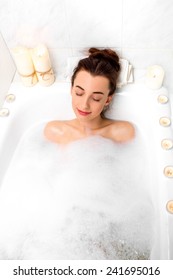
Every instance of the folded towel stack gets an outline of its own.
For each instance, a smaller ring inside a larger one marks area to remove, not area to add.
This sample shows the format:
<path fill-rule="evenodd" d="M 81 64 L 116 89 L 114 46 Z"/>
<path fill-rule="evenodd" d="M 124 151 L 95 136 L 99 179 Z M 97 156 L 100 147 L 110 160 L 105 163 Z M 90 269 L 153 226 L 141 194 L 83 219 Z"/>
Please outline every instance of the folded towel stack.
<path fill-rule="evenodd" d="M 128 84 L 129 83 L 133 83 L 133 76 L 132 65 L 127 61 L 129 60 L 123 59 L 121 57 L 120 61 L 121 69 L 119 77 L 117 83 L 117 87 L 120 88 L 123 86 Z"/>

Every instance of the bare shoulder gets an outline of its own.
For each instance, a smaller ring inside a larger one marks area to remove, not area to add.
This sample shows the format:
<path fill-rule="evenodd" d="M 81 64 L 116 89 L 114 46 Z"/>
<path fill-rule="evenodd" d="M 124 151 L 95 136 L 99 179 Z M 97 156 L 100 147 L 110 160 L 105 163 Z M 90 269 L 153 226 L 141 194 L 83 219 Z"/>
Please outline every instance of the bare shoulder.
<path fill-rule="evenodd" d="M 64 134 L 64 130 L 65 122 L 63 121 L 54 120 L 56 121 L 51 121 L 47 123 L 44 129 L 44 134 L 47 139 L 53 142 L 59 142 L 60 136 L 61 136 Z"/>
<path fill-rule="evenodd" d="M 121 142 L 126 142 L 132 140 L 135 136 L 135 129 L 134 125 L 130 122 L 126 121 L 116 121 L 112 122 L 110 131 L 111 135 L 111 137 L 114 141 Z"/>

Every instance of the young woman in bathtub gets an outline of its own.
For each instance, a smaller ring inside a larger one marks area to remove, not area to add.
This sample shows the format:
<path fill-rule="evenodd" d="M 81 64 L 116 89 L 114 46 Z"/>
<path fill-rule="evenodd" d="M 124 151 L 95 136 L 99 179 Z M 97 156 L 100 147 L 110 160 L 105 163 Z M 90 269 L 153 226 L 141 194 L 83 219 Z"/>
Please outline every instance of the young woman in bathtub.
<path fill-rule="evenodd" d="M 46 137 L 51 141 L 61 144 L 66 144 L 76 140 L 84 138 L 91 135 L 98 135 L 112 140 L 118 142 L 124 142 L 134 138 L 134 128 L 132 124 L 126 121 L 117 121 L 105 118 L 103 114 L 111 101 L 116 88 L 117 80 L 120 70 L 119 57 L 113 50 L 107 49 L 101 50 L 94 48 L 89 48 L 89 57 L 80 60 L 74 71 L 72 78 L 72 86 L 71 90 L 72 100 L 72 105 L 77 119 L 66 121 L 52 121 L 47 124 L 44 132 Z"/>
<path fill-rule="evenodd" d="M 77 118 L 69 121 L 51 121 L 45 127 L 45 122 L 30 128 L 23 137 L 16 152 L 5 179 L 0 194 L 0 259 L 21 259 L 25 260 L 36 259 L 54 260 L 119 259 L 149 259 L 151 250 L 153 222 L 153 207 L 146 190 L 148 180 L 145 157 L 145 151 L 136 128 L 134 141 L 127 141 L 134 138 L 134 128 L 131 123 L 123 121 L 115 121 L 104 117 L 104 111 L 109 104 L 116 89 L 117 78 L 120 70 L 119 59 L 115 52 L 107 50 L 90 49 L 90 56 L 80 61 L 72 77 L 72 104 Z M 46 137 L 42 135 L 44 130 Z"/>

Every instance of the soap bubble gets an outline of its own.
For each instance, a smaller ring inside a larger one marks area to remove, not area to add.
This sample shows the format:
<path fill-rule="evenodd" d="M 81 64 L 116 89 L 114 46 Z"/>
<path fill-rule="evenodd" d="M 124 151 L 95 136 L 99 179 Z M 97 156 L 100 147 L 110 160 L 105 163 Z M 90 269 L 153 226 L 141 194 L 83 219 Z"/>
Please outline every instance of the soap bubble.
<path fill-rule="evenodd" d="M 154 208 L 148 191 L 148 187 L 150 183 L 146 161 L 146 149 L 138 132 L 134 140 L 123 144 L 119 144 L 99 136 L 93 136 L 80 140 L 75 141 L 65 146 L 51 143 L 44 138 L 43 133 L 44 124 L 39 124 L 29 130 L 23 137 L 20 142 L 8 171 L 1 191 L 0 204 L 0 226 L 2 230 L 0 234 L 0 258 L 24 259 L 149 259 L 153 238 L 154 216 Z"/>

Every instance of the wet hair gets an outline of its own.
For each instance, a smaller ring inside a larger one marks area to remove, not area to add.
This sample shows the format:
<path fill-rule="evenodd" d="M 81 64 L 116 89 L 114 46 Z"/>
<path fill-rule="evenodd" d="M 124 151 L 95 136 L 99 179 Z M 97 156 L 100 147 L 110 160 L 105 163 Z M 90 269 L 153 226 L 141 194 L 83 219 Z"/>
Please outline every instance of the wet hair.
<path fill-rule="evenodd" d="M 120 69 L 119 57 L 116 53 L 116 52 L 110 49 L 104 49 L 100 50 L 96 48 L 90 48 L 88 52 L 89 52 L 89 56 L 85 58 L 80 60 L 77 65 L 73 72 L 73 74 L 71 80 L 72 86 L 73 86 L 76 76 L 79 71 L 84 70 L 90 73 L 91 75 L 96 76 L 101 76 L 106 77 L 109 81 L 110 86 L 110 90 L 109 95 L 113 95 L 116 89 L 117 85 L 117 80 L 119 75 Z"/>

